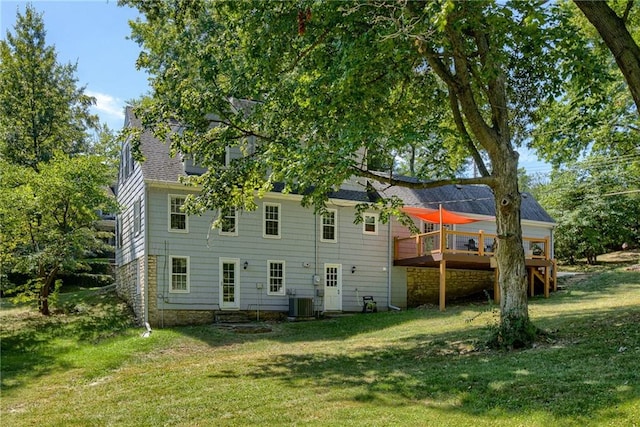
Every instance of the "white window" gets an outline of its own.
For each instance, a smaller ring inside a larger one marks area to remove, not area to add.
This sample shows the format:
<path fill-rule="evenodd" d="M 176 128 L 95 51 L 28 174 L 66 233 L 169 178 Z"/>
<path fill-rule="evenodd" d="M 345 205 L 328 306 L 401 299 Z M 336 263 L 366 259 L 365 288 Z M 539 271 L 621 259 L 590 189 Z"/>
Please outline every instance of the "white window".
<path fill-rule="evenodd" d="M 328 209 L 321 217 L 321 242 L 330 242 L 334 243 L 337 242 L 337 210 L 332 209 Z"/>
<path fill-rule="evenodd" d="M 171 275 L 170 284 L 170 293 L 189 293 L 189 258 L 187 257 L 170 256 Z"/>
<path fill-rule="evenodd" d="M 134 202 L 134 233 L 136 236 L 140 234 L 141 230 L 141 201 L 139 198 L 138 200 Z"/>
<path fill-rule="evenodd" d="M 423 221 L 422 224 L 422 232 L 425 233 L 431 233 L 440 229 L 440 225 L 432 222 L 427 222 Z"/>
<path fill-rule="evenodd" d="M 281 205 L 274 203 L 266 203 L 266 201 L 263 205 L 264 210 L 263 233 L 263 237 L 270 238 L 280 238 L 280 211 Z"/>
<path fill-rule="evenodd" d="M 269 260 L 267 262 L 268 278 L 267 276 L 268 288 L 268 295 L 285 295 L 285 261 L 275 261 Z"/>
<path fill-rule="evenodd" d="M 367 213 L 363 213 L 363 234 L 374 235 L 378 235 L 378 218 L 377 214 Z"/>
<path fill-rule="evenodd" d="M 125 144 L 122 149 L 121 154 L 120 163 L 121 161 L 121 175 L 124 181 L 133 173 L 135 165 L 131 148 L 129 144 Z"/>
<path fill-rule="evenodd" d="M 169 231 L 178 232 L 188 232 L 188 219 L 187 214 L 182 211 L 182 207 L 185 203 L 186 197 L 184 196 L 169 195 Z"/>
<path fill-rule="evenodd" d="M 221 211 L 220 215 L 221 217 L 221 221 L 219 233 L 222 235 L 230 235 L 234 236 L 238 235 L 237 212 L 236 208 L 229 208 Z"/>

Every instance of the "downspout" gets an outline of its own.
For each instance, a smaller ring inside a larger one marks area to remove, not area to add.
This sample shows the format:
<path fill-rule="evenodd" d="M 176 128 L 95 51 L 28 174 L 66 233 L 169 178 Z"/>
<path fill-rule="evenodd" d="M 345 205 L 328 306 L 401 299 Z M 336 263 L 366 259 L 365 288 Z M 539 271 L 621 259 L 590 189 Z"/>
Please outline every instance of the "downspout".
<path fill-rule="evenodd" d="M 319 317 L 322 307 L 322 301 L 323 301 L 319 295 L 320 284 L 315 282 L 315 277 L 320 274 L 319 269 L 319 259 L 318 236 L 318 228 L 319 230 L 318 221 L 317 215 L 314 209 L 313 219 L 314 239 L 314 274 L 312 278 L 313 293 L 314 309 L 316 317 Z"/>
<path fill-rule="evenodd" d="M 388 230 L 387 239 L 387 269 L 388 291 L 388 308 L 399 312 L 402 308 L 395 306 L 391 304 L 391 295 L 392 273 L 392 246 L 391 223 L 391 219 L 389 219 L 387 226 Z"/>
<path fill-rule="evenodd" d="M 148 212 L 149 214 L 148 200 L 148 185 L 145 181 L 144 186 L 144 222 L 141 223 L 144 225 L 144 243 L 143 248 L 144 258 L 144 274 L 145 282 L 143 299 L 144 297 L 144 309 L 143 311 L 144 323 L 148 323 L 149 319 L 149 281 L 150 275 L 148 258 L 149 260 L 149 219 Z M 156 287 L 157 285 L 157 277 L 156 279 Z"/>

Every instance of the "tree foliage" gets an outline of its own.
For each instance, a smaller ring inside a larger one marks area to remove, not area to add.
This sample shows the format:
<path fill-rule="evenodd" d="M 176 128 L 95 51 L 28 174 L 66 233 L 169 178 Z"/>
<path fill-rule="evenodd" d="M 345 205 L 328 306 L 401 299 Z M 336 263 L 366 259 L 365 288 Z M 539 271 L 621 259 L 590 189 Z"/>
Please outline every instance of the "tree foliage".
<path fill-rule="evenodd" d="M 112 179 L 112 183 L 116 182 L 118 173 L 121 144 L 117 134 L 106 124 L 102 124 L 97 127 L 97 132 L 87 150 L 87 154 L 101 157 L 103 161 L 109 168 Z"/>
<path fill-rule="evenodd" d="M 17 13 L 17 22 L 12 33 L 7 30 L 6 39 L 0 40 L 0 156 L 9 162 L 35 168 L 43 161 L 48 161 L 57 149 L 69 154 L 81 152 L 85 149 L 88 139 L 87 128 L 96 127 L 97 117 L 89 113 L 89 107 L 96 101 L 84 93 L 84 87 L 77 87 L 77 81 L 75 77 L 76 65 L 58 63 L 54 46 L 46 46 L 44 23 L 41 15 L 31 6 L 27 4 L 24 14 Z"/>
<path fill-rule="evenodd" d="M 2 242 L 10 242 L 10 246 L 1 249 L 7 262 L 16 271 L 28 274 L 35 279 L 14 289 L 22 296 L 39 297 L 40 309 L 43 314 L 49 314 L 48 297 L 57 273 L 64 271 L 74 271 L 82 266 L 81 259 L 91 252 L 102 248 L 104 244 L 98 239 L 93 226 L 97 218 L 97 210 L 115 211 L 115 200 L 109 197 L 105 189 L 110 182 L 109 169 L 99 156 L 82 156 L 70 157 L 58 151 L 49 162 L 38 164 L 38 173 L 31 168 L 14 165 L 1 160 L 0 191 L 0 234 Z"/>
<path fill-rule="evenodd" d="M 557 167 L 563 164 L 569 164 L 590 155 L 623 156 L 631 163 L 635 163 L 635 169 L 640 173 L 640 119 L 627 85 L 612 55 L 600 36 L 573 4 L 569 3 L 561 5 L 571 19 L 567 21 L 578 37 L 574 40 L 582 44 L 580 55 L 576 55 L 575 44 L 567 44 L 564 49 L 567 59 L 574 57 L 578 64 L 573 72 L 565 77 L 560 95 L 550 99 L 544 105 L 544 114 L 537 117 L 531 145 L 535 148 L 539 155 Z M 635 8 L 627 11 L 626 24 L 635 35 L 640 29 L 640 11 Z M 606 4 L 605 2 L 586 2 Z"/>
<path fill-rule="evenodd" d="M 115 176 L 105 157 L 88 154 L 88 129 L 96 126 L 97 118 L 88 112 L 94 100 L 84 94 L 84 88 L 77 86 L 76 65 L 61 65 L 57 61 L 54 47 L 46 45 L 44 23 L 41 16 L 28 4 L 23 15 L 18 13 L 14 34 L 7 32 L 6 40 L 0 41 L 0 268 L 3 291 L 7 291 L 4 282 L 6 271 L 22 272 L 33 279 L 9 291 L 22 298 L 38 298 L 41 313 L 49 315 L 49 299 L 57 274 L 64 271 L 73 271 L 84 266 L 80 259 L 102 245 L 93 227 L 97 210 L 115 211 L 114 201 L 110 200 L 105 190 Z M 102 141 L 90 148 L 105 155 L 113 150 L 113 138 L 104 127 Z"/>
<path fill-rule="evenodd" d="M 573 263 L 577 260 L 584 258 L 591 264 L 595 263 L 598 255 L 614 250 L 619 250 L 624 242 L 632 246 L 640 244 L 640 176 L 632 172 L 629 163 L 623 158 L 594 155 L 580 162 L 573 163 L 553 173 L 550 182 L 539 189 L 541 203 L 555 219 L 558 224 L 555 234 L 555 253 L 557 258 Z"/>

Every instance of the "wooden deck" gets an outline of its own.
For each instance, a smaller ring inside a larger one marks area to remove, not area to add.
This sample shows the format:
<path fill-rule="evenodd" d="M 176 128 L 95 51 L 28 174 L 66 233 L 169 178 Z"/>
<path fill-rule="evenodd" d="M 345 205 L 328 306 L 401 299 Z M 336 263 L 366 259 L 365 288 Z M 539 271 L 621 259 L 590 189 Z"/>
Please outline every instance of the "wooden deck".
<path fill-rule="evenodd" d="M 440 268 L 440 282 L 439 303 L 441 311 L 445 309 L 446 289 L 446 268 L 473 270 L 495 270 L 494 291 L 494 298 L 497 303 L 500 299 L 500 295 L 498 283 L 498 272 L 494 257 L 496 244 L 496 235 L 484 233 L 480 231 L 476 233 L 460 232 L 445 229 L 432 232 L 403 237 L 394 237 L 394 265 L 435 268 Z M 530 296 L 534 295 L 536 280 L 542 283 L 545 297 L 549 297 L 550 287 L 557 291 L 556 262 L 550 256 L 550 243 L 548 238 L 523 237 L 527 273 Z"/>

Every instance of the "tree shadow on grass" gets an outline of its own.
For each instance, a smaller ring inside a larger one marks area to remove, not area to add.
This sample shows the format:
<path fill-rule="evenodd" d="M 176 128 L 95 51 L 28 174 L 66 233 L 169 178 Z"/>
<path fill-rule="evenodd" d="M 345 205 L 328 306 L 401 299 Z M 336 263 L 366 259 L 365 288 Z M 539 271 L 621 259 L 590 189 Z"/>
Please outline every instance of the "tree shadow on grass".
<path fill-rule="evenodd" d="M 46 317 L 35 311 L 22 311 L 13 316 L 9 314 L 3 316 L 3 326 L 0 337 L 0 363 L 2 374 L 0 385 L 3 391 L 19 387 L 26 381 L 45 375 L 55 370 L 66 370 L 74 367 L 63 357 L 75 348 L 74 341 L 62 346 L 59 341 L 68 339 L 97 345 L 101 342 L 121 335 L 124 330 L 133 326 L 133 319 L 127 306 L 113 297 L 112 293 L 98 292 L 89 299 L 85 295 L 77 294 L 64 295 L 64 300 L 54 315 Z"/>
<path fill-rule="evenodd" d="M 473 416 L 487 416 L 534 413 L 548 414 L 556 420 L 575 423 L 604 422 L 626 416 L 617 409 L 619 405 L 640 400 L 640 374 L 637 361 L 640 356 L 640 333 L 636 326 L 640 320 L 640 308 L 624 311 L 605 311 L 582 315 L 560 316 L 561 330 L 547 341 L 530 350 L 505 352 L 477 349 L 466 333 L 458 332 L 434 335 L 426 333 L 412 336 L 391 347 L 361 347 L 354 351 L 326 352 L 311 354 L 286 354 L 261 360 L 250 375 L 256 380 L 280 381 L 288 387 L 315 390 L 342 390 L 348 401 L 372 405 L 374 411 L 387 406 L 403 406 L 426 405 L 442 411 L 462 412 Z M 234 377 L 234 371 L 208 373 L 209 378 L 229 380 Z"/>

